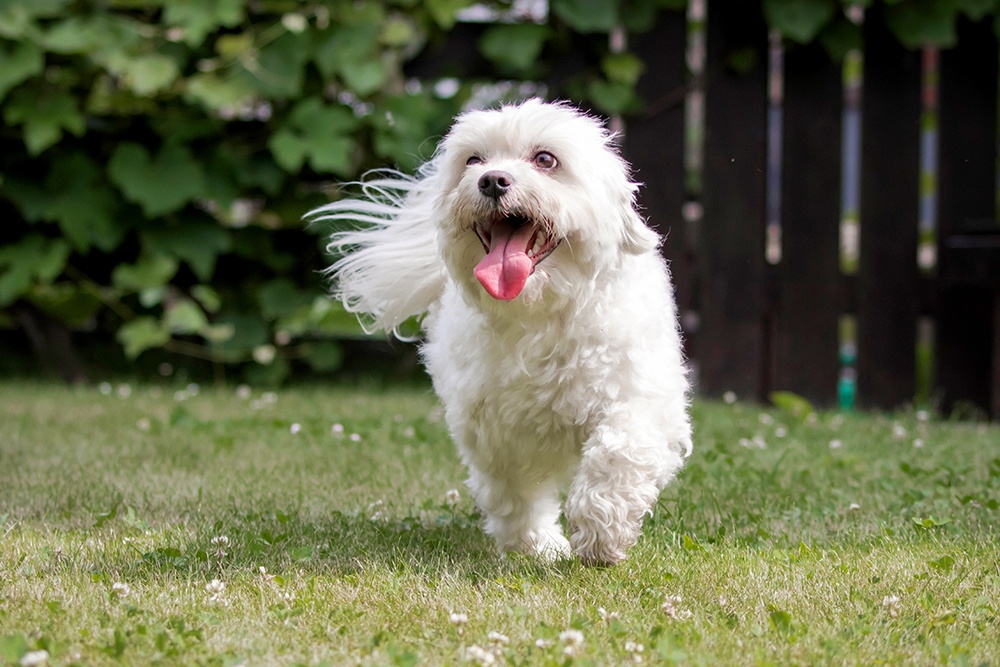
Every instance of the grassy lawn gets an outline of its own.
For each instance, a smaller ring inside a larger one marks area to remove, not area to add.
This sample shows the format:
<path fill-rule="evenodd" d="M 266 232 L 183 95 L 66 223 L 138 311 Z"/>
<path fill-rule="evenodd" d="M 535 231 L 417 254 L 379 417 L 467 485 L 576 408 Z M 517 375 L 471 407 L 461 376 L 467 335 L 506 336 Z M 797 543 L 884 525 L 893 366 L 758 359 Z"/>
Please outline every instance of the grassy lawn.
<path fill-rule="evenodd" d="M 47 650 L 49 664 L 374 665 L 504 664 L 869 665 L 992 664 L 1000 657 L 1000 427 L 940 421 L 921 412 L 889 416 L 824 413 L 808 420 L 751 405 L 696 404 L 696 451 L 678 481 L 667 489 L 628 561 L 613 569 L 586 569 L 574 561 L 545 566 L 525 557 L 499 557 L 477 526 L 478 516 L 462 485 L 463 475 L 430 390 L 311 387 L 276 392 L 121 386 L 75 389 L 32 383 L 0 383 L 0 664 L 29 664 Z"/>

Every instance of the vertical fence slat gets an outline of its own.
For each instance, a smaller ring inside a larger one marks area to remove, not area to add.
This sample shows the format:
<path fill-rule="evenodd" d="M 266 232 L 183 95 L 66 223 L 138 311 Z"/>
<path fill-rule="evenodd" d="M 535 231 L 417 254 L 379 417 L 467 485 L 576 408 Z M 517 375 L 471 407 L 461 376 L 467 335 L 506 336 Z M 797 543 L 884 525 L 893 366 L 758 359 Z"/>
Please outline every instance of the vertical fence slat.
<path fill-rule="evenodd" d="M 758 2 L 709 3 L 707 37 L 705 165 L 703 183 L 704 214 L 700 237 L 701 326 L 698 344 L 701 392 L 712 397 L 731 390 L 744 397 L 762 398 L 764 383 L 764 336 L 762 318 L 764 275 L 764 186 L 766 133 L 766 68 L 767 34 Z M 738 54 L 743 72 L 732 72 L 728 58 Z"/>
<path fill-rule="evenodd" d="M 637 85 L 637 93 L 646 101 L 643 114 L 627 120 L 623 152 L 634 168 L 634 177 L 644 185 L 638 198 L 643 214 L 665 239 L 661 251 L 670 264 L 679 312 L 692 310 L 695 278 L 692 253 L 688 252 L 690 240 L 686 238 L 681 212 L 684 201 L 684 122 L 686 19 L 682 13 L 662 11 L 657 25 L 649 32 L 631 37 L 631 49 L 647 63 L 647 68 Z M 691 352 L 691 334 L 685 335 L 689 356 Z"/>
<path fill-rule="evenodd" d="M 792 391 L 824 405 L 835 403 L 838 368 L 839 238 L 840 153 L 838 140 L 841 135 L 841 69 L 817 46 L 792 48 L 785 56 L 784 132 L 782 170 L 782 259 L 776 270 L 776 295 L 773 385 L 775 389 Z"/>
<path fill-rule="evenodd" d="M 916 258 L 917 236 L 920 110 L 920 53 L 906 51 L 886 29 L 879 6 L 875 6 L 866 16 L 862 144 L 862 184 L 858 313 L 858 395 L 862 405 L 885 408 L 911 402 L 915 392 L 915 338 L 919 302 Z"/>
<path fill-rule="evenodd" d="M 950 411 L 961 400 L 987 409 L 991 402 L 991 383 L 1000 385 L 990 360 L 994 353 L 994 302 L 997 286 L 964 284 L 956 278 L 958 259 L 950 251 L 948 241 L 953 235 L 973 231 L 972 227 L 985 226 L 995 219 L 996 194 L 995 179 L 997 104 L 997 40 L 989 20 L 976 24 L 962 20 L 959 25 L 959 40 L 956 48 L 941 53 L 940 110 L 940 149 L 938 243 L 939 253 L 935 348 L 936 391 L 945 411 Z"/>

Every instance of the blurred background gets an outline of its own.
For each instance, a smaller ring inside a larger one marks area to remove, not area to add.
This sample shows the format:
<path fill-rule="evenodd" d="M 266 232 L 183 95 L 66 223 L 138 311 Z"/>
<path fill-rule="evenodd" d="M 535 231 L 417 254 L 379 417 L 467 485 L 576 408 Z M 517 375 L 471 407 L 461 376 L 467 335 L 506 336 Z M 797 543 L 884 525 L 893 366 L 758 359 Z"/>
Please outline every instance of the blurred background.
<path fill-rule="evenodd" d="M 277 384 L 313 378 L 409 380 L 422 377 L 413 345 L 365 335 L 340 305 L 327 299 L 325 239 L 332 229 L 302 221 L 309 210 L 352 191 L 345 184 L 380 166 L 410 171 L 429 158 L 456 112 L 534 96 L 568 100 L 608 121 L 633 167 L 644 214 L 665 238 L 696 388 L 706 396 L 765 400 L 779 392 L 823 405 L 891 408 L 916 402 L 965 415 L 1000 415 L 1000 232 L 997 222 L 997 2 L 993 0 L 846 2 L 839 0 L 693 0 L 359 1 L 213 0 L 1 0 L 0 22 L 0 377 L 52 376 L 79 383 L 115 377 Z"/>

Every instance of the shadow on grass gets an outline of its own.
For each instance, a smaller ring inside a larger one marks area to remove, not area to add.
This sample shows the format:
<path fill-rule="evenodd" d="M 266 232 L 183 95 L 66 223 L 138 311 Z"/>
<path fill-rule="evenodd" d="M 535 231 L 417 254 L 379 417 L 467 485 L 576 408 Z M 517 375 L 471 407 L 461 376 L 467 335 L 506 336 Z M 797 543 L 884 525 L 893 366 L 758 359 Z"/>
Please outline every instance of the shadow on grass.
<path fill-rule="evenodd" d="M 580 566 L 573 561 L 549 565 L 527 556 L 499 554 L 490 538 L 481 531 L 478 514 L 455 513 L 445 508 L 433 508 L 404 518 L 385 517 L 377 510 L 364 517 L 334 512 L 328 517 L 318 520 L 280 512 L 231 514 L 216 519 L 184 544 L 165 538 L 166 544 L 133 548 L 134 559 L 119 565 L 121 571 L 137 577 L 148 576 L 156 572 L 212 577 L 243 572 L 256 573 L 262 568 L 273 575 L 289 571 L 345 577 L 360 575 L 374 571 L 415 574 L 432 578 L 455 577 L 477 582 L 513 572 L 532 577 L 542 577 Z"/>

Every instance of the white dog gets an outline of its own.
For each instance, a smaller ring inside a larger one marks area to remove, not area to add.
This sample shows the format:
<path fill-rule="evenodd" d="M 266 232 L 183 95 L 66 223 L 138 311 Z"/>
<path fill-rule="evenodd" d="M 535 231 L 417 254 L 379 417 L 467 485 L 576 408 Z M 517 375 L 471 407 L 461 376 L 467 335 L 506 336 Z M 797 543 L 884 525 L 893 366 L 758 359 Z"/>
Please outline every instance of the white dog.
<path fill-rule="evenodd" d="M 408 318 L 421 316 L 425 339 L 421 351 L 469 476 L 467 484 L 485 519 L 485 529 L 502 549 L 554 559 L 576 554 L 587 564 L 617 564 L 639 537 L 642 521 L 691 450 L 691 429 L 687 413 L 688 389 L 668 271 L 657 250 L 659 237 L 645 225 L 635 210 L 636 185 L 600 123 L 566 105 L 530 100 L 519 105 L 462 114 L 416 179 L 386 171 L 363 184 L 365 198 L 338 201 L 312 212 L 315 219 L 362 222 L 361 229 L 335 234 L 330 249 L 344 256 L 331 267 L 336 295 L 372 329 L 396 330 Z M 567 482 L 568 541 L 560 526 L 560 495 Z"/>

